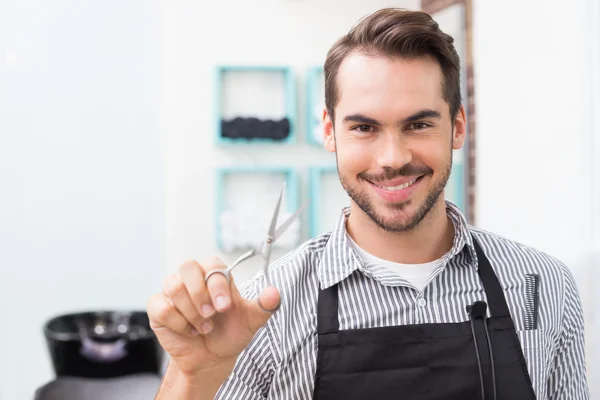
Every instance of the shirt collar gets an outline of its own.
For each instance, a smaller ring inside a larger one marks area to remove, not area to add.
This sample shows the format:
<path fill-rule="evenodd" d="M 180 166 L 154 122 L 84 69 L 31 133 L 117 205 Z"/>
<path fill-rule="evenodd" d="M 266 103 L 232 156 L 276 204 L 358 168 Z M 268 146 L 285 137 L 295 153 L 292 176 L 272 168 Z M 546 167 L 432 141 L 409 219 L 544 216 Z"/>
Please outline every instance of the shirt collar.
<path fill-rule="evenodd" d="M 350 213 L 350 208 L 348 207 L 343 209 L 325 247 L 319 265 L 318 274 L 321 290 L 334 285 L 345 279 L 357 270 L 365 270 L 362 261 L 351 244 L 347 235 L 346 225 L 346 221 Z M 446 199 L 446 208 L 447 214 L 453 223 L 455 228 L 455 235 L 453 245 L 451 249 L 441 260 L 443 264 L 447 264 L 450 260 L 464 250 L 466 254 L 469 265 L 477 269 L 477 258 L 468 224 L 464 216 L 458 207 L 453 203 Z"/>

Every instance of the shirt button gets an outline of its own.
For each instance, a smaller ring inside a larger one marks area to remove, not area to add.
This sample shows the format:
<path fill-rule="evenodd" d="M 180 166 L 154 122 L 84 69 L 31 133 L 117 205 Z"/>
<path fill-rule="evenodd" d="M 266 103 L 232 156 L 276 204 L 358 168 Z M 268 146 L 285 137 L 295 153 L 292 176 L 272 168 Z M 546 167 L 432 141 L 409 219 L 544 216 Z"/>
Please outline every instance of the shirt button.
<path fill-rule="evenodd" d="M 425 307 L 427 303 L 425 299 L 421 298 L 418 301 L 418 305 L 421 307 Z"/>

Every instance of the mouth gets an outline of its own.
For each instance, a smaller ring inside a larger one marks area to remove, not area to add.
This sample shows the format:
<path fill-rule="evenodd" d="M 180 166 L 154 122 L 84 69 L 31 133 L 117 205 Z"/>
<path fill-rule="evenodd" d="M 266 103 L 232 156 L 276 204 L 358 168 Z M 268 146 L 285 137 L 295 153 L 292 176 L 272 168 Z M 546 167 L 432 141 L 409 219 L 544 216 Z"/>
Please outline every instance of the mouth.
<path fill-rule="evenodd" d="M 420 176 L 408 182 L 401 184 L 400 184 L 393 186 L 389 186 L 378 184 L 371 182 L 373 185 L 378 187 L 379 188 L 389 191 L 399 191 L 407 188 L 415 184 L 418 180 L 422 178 L 422 176 Z"/>
<path fill-rule="evenodd" d="M 407 181 L 404 177 L 389 181 L 378 183 L 368 181 L 378 195 L 387 202 L 397 203 L 407 201 L 417 189 L 422 181 L 425 175 L 414 177 Z"/>

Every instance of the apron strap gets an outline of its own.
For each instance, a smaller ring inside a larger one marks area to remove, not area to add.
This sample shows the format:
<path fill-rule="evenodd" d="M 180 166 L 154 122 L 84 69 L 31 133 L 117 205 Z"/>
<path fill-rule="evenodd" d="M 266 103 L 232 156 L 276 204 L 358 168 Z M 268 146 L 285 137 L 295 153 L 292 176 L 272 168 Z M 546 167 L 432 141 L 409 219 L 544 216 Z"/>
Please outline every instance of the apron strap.
<path fill-rule="evenodd" d="M 478 260 L 478 273 L 484 287 L 486 293 L 487 301 L 491 316 L 496 317 L 510 317 L 510 314 L 502 288 L 492 267 L 488 259 L 485 255 L 482 248 L 473 235 L 472 234 L 473 242 L 475 248 Z"/>
<path fill-rule="evenodd" d="M 325 289 L 319 289 L 317 311 L 317 330 L 318 334 L 323 334 L 331 332 L 335 332 L 339 330 L 338 309 L 338 284 L 335 284 Z"/>
<path fill-rule="evenodd" d="M 482 248 L 473 235 L 472 236 L 478 260 L 478 273 L 484 287 L 490 312 L 493 317 L 510 317 L 510 313 L 502 288 L 492 267 Z M 319 290 L 317 305 L 317 330 L 318 334 L 323 334 L 333 332 L 339 331 L 338 308 L 339 304 L 338 295 L 338 283 L 327 288 Z"/>

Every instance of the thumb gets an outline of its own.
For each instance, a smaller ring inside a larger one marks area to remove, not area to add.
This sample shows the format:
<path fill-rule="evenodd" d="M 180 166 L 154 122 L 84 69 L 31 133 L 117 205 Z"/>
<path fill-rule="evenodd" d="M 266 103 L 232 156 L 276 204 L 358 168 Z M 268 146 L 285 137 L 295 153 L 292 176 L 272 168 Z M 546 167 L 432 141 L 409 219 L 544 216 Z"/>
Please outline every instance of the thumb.
<path fill-rule="evenodd" d="M 246 305 L 247 307 L 247 319 L 250 330 L 254 333 L 266 324 L 268 320 L 279 308 L 281 300 L 280 294 L 277 288 L 270 286 L 265 288 L 256 300 L 248 300 Z"/>

